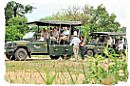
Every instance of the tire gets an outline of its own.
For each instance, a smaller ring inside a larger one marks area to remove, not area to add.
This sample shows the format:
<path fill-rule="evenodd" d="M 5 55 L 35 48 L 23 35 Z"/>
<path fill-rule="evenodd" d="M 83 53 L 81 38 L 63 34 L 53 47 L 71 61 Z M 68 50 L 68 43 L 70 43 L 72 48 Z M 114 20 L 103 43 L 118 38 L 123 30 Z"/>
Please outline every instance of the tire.
<path fill-rule="evenodd" d="M 27 56 L 28 56 L 27 52 L 24 48 L 20 48 L 16 50 L 14 55 L 17 61 L 22 61 L 26 60 Z"/>
<path fill-rule="evenodd" d="M 59 59 L 59 56 L 54 56 L 50 55 L 50 57 L 52 60 L 56 60 Z"/>
<path fill-rule="evenodd" d="M 93 50 L 87 50 L 85 54 L 89 56 L 94 56 L 94 54 Z"/>
<path fill-rule="evenodd" d="M 71 56 L 70 55 L 66 56 L 62 55 L 61 58 L 65 60 L 67 60 L 71 58 Z"/>
<path fill-rule="evenodd" d="M 15 59 L 14 55 L 7 55 L 6 53 L 6 58 L 12 61 L 12 60 L 16 60 Z"/>

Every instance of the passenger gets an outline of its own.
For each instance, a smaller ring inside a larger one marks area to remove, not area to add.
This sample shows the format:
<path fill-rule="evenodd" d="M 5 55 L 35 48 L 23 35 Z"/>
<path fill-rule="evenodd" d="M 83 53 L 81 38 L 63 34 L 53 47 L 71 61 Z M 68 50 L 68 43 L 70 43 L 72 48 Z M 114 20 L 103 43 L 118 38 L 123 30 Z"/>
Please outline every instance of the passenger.
<path fill-rule="evenodd" d="M 107 41 L 107 45 L 108 47 L 112 47 L 112 37 L 110 36 L 108 36 Z"/>
<path fill-rule="evenodd" d="M 105 36 L 103 36 L 103 45 L 106 46 L 107 44 L 107 37 Z"/>
<path fill-rule="evenodd" d="M 97 43 L 96 39 L 98 38 L 94 37 L 93 37 L 90 43 L 94 45 L 98 44 Z"/>
<path fill-rule="evenodd" d="M 124 42 L 120 41 L 118 46 L 119 54 L 121 55 L 123 52 L 123 43 Z"/>
<path fill-rule="evenodd" d="M 124 36 L 124 43 L 123 43 L 124 45 L 124 49 L 126 49 L 128 44 L 127 45 L 127 40 Z"/>
<path fill-rule="evenodd" d="M 73 36 L 76 32 L 78 35 L 78 29 L 74 28 L 73 27 L 72 31 Z"/>
<path fill-rule="evenodd" d="M 44 31 L 45 31 L 44 27 L 42 31 L 41 29 L 40 37 L 39 41 L 44 41 Z"/>
<path fill-rule="evenodd" d="M 46 41 L 49 37 L 49 33 L 48 30 L 44 30 L 44 38 Z"/>
<path fill-rule="evenodd" d="M 75 30 L 73 34 L 74 35 L 78 35 L 77 31 Z"/>
<path fill-rule="evenodd" d="M 73 45 L 73 50 L 75 59 L 77 62 L 78 58 L 79 46 L 80 42 L 81 42 L 79 38 L 78 39 L 77 35 L 74 35 L 74 37 L 71 42 L 70 45 L 74 44 Z"/>
<path fill-rule="evenodd" d="M 54 29 L 51 34 L 50 40 L 53 41 L 57 42 L 59 37 L 59 32 L 56 27 L 55 29 L 54 27 Z"/>
<path fill-rule="evenodd" d="M 67 40 L 70 33 L 70 31 L 66 28 L 68 27 L 64 27 L 64 30 L 61 35 L 59 42 L 61 42 L 61 40 L 66 41 Z"/>
<path fill-rule="evenodd" d="M 47 30 L 44 28 L 43 27 L 43 31 L 42 29 L 40 35 L 40 40 L 38 41 L 43 41 L 48 39 L 49 38 L 49 34 Z"/>

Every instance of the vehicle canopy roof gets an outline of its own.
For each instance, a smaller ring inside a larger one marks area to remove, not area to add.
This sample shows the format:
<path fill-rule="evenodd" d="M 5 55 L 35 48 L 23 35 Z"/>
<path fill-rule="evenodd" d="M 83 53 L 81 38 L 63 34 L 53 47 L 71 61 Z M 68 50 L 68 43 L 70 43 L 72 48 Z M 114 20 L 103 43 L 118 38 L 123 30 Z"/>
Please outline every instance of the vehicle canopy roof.
<path fill-rule="evenodd" d="M 81 22 L 79 21 L 70 21 L 56 20 L 42 20 L 40 21 L 35 21 L 26 23 L 29 24 L 34 24 L 40 26 L 61 26 L 59 25 L 64 26 L 69 26 L 67 27 L 72 26 L 81 26 Z"/>
<path fill-rule="evenodd" d="M 126 33 L 116 32 L 93 32 L 89 34 L 91 35 L 89 36 L 99 35 L 97 36 L 101 35 L 105 35 L 116 36 L 126 36 Z"/>

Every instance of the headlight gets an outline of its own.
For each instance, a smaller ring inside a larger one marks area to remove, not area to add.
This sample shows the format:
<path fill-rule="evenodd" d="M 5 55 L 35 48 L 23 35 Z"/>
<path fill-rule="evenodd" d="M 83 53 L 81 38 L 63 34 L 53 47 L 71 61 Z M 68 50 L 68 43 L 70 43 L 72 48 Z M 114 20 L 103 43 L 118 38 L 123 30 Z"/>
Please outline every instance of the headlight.
<path fill-rule="evenodd" d="M 5 46 L 5 48 L 13 48 L 17 46 L 17 44 L 15 43 L 6 43 Z"/>

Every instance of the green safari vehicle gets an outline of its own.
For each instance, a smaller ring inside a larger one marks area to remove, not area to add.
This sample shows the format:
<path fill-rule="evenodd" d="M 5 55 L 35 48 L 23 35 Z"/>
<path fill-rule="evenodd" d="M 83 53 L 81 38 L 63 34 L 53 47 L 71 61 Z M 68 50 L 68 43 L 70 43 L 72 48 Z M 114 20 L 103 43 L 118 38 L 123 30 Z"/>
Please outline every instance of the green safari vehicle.
<path fill-rule="evenodd" d="M 112 39 L 112 44 L 110 48 L 112 48 L 109 50 L 114 50 L 118 52 L 118 45 L 120 40 L 123 39 L 124 41 L 124 50 L 127 46 L 126 34 L 125 33 L 117 32 L 93 32 L 89 34 L 89 38 L 90 36 L 91 40 L 89 40 L 85 46 L 85 50 L 83 51 L 85 51 L 85 55 L 92 56 L 94 56 L 94 54 L 104 54 L 104 49 L 107 44 L 107 40 L 109 40 L 106 38 L 111 37 Z"/>
<path fill-rule="evenodd" d="M 41 21 L 37 21 L 29 22 L 26 24 L 31 25 L 36 25 L 37 27 L 37 32 L 30 32 L 26 33 L 22 40 L 16 41 L 6 42 L 5 45 L 5 54 L 7 58 L 11 60 L 15 60 L 22 61 L 27 59 L 27 57 L 31 58 L 31 55 L 49 55 L 51 59 L 58 59 L 60 57 L 64 59 L 66 59 L 70 58 L 73 54 L 72 46 L 69 45 L 71 40 L 73 36 L 73 32 L 76 27 L 77 26 L 81 26 L 81 22 L 79 21 L 60 21 L 56 20 L 58 21 L 50 20 L 43 20 Z M 60 44 L 59 39 L 58 39 L 56 43 L 52 43 L 54 42 L 50 40 L 51 34 L 51 28 L 53 27 L 57 27 L 59 32 L 59 38 L 61 33 L 62 32 L 62 28 L 65 27 L 69 28 L 70 34 L 66 37 L 68 37 L 68 40 L 65 42 L 61 43 Z M 40 36 L 41 32 L 40 31 L 40 27 L 47 27 L 48 33 L 48 39 L 47 39 L 43 41 L 39 41 Z M 80 30 L 78 30 L 78 37 L 80 33 Z"/>

